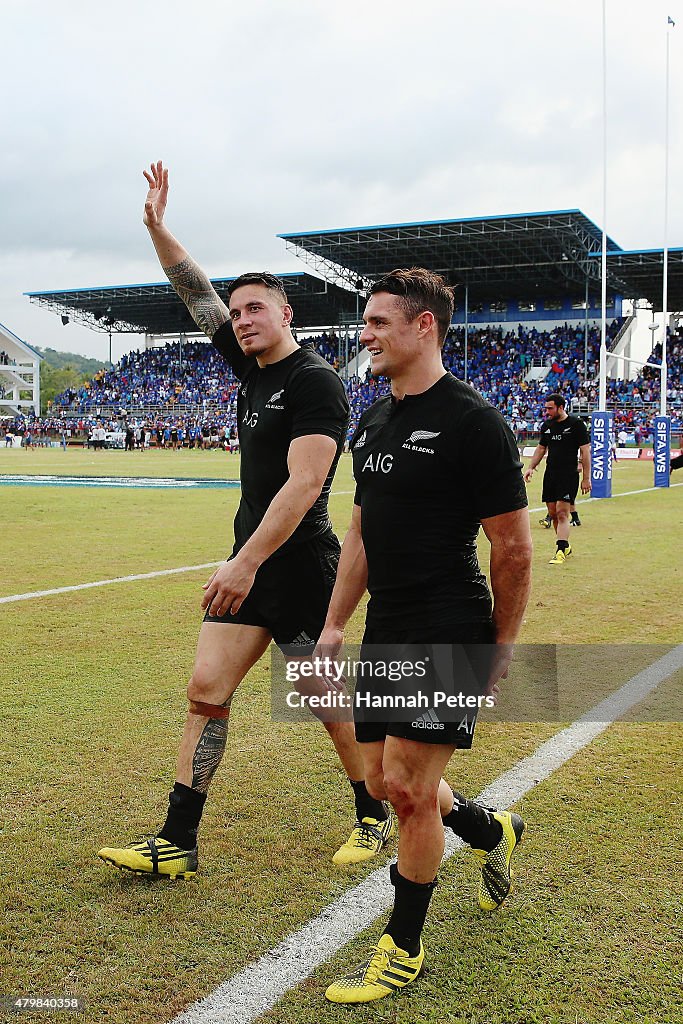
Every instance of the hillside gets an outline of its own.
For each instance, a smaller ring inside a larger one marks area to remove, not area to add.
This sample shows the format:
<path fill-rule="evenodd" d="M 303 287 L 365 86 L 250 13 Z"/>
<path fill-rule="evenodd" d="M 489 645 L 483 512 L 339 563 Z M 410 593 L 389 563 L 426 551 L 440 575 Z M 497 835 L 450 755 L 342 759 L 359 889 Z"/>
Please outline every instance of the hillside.
<path fill-rule="evenodd" d="M 59 351 L 49 347 L 43 348 L 34 346 L 47 363 L 56 369 L 62 369 L 68 366 L 76 370 L 79 375 L 91 377 L 106 364 L 101 360 L 90 358 L 74 353 Z"/>

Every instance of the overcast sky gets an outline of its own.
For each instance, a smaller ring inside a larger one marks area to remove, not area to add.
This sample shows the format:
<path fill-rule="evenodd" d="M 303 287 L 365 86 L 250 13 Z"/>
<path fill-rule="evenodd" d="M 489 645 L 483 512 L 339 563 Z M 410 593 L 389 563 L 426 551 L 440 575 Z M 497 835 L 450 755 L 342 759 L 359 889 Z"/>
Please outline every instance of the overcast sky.
<path fill-rule="evenodd" d="M 141 171 L 152 159 L 163 158 L 172 174 L 167 224 L 212 277 L 265 268 L 277 271 L 304 269 L 276 237 L 277 232 L 578 207 L 602 227 L 602 29 L 600 1 L 472 0 L 352 0 L 330 5 L 321 0 L 156 2 L 121 0 L 115 4 L 23 0 L 4 8 L 0 166 L 0 321 L 29 343 L 107 358 L 108 337 L 60 320 L 22 296 L 28 291 L 156 281 L 162 277 L 141 217 L 146 187 Z M 683 244 L 683 206 L 679 199 L 683 151 L 683 0 L 608 0 L 608 233 L 624 248 L 655 247 L 663 244 L 665 45 L 667 14 L 679 23 L 671 33 L 670 245 Z M 114 339 L 114 358 L 136 345 L 129 335 Z"/>

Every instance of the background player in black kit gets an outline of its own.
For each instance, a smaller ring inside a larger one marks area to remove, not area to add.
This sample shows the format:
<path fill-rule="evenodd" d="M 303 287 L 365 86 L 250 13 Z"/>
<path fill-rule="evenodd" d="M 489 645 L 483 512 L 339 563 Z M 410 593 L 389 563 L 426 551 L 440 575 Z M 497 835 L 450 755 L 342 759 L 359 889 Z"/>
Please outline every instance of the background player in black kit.
<path fill-rule="evenodd" d="M 380 645 L 398 652 L 408 645 L 436 644 L 485 668 L 484 690 L 495 694 L 498 680 L 506 676 L 530 588 L 531 541 L 526 496 L 516 443 L 502 416 L 470 387 L 443 369 L 441 348 L 452 317 L 453 295 L 442 278 L 423 269 L 391 272 L 374 285 L 365 312 L 366 325 L 360 339 L 370 353 L 373 374 L 390 376 L 393 391 L 363 414 L 351 444 L 357 489 L 351 526 L 344 541 L 337 579 L 318 650 L 331 655 L 341 647 L 345 625 L 366 589 L 370 593 L 361 661 Z M 510 859 L 525 826 L 519 816 L 483 807 L 452 791 L 441 777 L 455 749 L 471 746 L 474 720 L 464 729 L 458 713 L 450 722 L 430 715 L 431 728 L 419 721 L 362 721 L 356 707 L 356 733 L 364 756 L 366 785 L 373 796 L 391 801 L 399 819 L 399 855 L 390 872 L 395 891 L 393 911 L 383 935 L 367 961 L 328 988 L 326 998 L 339 1003 L 367 1002 L 386 996 L 417 978 L 424 960 L 421 934 L 444 847 L 444 823 L 480 853 L 482 868 L 479 896 L 482 908 L 495 909 L 510 890 Z M 493 600 L 477 563 L 476 538 L 481 525 L 491 545 L 490 569 Z"/>
<path fill-rule="evenodd" d="M 547 462 L 543 483 L 542 500 L 548 505 L 548 511 L 556 532 L 556 551 L 549 564 L 563 564 L 572 552 L 569 540 L 571 507 L 574 503 L 579 487 L 578 457 L 581 463 L 581 491 L 583 495 L 590 492 L 590 440 L 586 426 L 578 417 L 567 414 L 563 395 L 551 393 L 545 401 L 546 419 L 542 425 L 538 443 L 524 477 L 528 483 L 547 452 Z"/>
<path fill-rule="evenodd" d="M 225 750 L 230 703 L 237 686 L 274 639 L 288 657 L 310 654 L 323 627 L 340 551 L 326 511 L 330 488 L 347 429 L 348 404 L 342 382 L 332 367 L 313 350 L 299 347 L 290 330 L 292 312 L 281 282 L 271 274 L 246 274 L 232 282 L 227 309 L 207 277 L 163 224 L 168 188 L 168 173 L 159 161 L 145 176 L 150 186 L 143 216 L 165 273 L 195 319 L 241 380 L 237 408 L 241 450 L 241 498 L 234 525 L 235 541 L 231 558 L 214 572 L 204 587 L 205 620 L 201 627 L 193 672 L 188 687 L 189 710 L 180 747 L 176 781 L 170 797 L 167 818 L 158 835 L 122 848 L 103 847 L 98 856 L 117 867 L 145 873 L 190 878 L 197 870 L 197 832 L 208 788 Z M 362 760 L 350 720 L 325 723 L 354 791 L 357 823 L 349 839 L 334 856 L 335 863 L 352 863 L 372 857 L 385 845 L 393 829 L 393 816 L 365 790 Z"/>

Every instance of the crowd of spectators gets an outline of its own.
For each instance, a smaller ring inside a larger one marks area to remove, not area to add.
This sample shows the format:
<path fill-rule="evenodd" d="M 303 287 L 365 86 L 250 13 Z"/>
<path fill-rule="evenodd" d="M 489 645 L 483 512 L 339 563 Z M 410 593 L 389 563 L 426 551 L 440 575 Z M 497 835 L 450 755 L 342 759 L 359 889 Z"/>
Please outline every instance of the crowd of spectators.
<path fill-rule="evenodd" d="M 331 364 L 336 369 L 340 369 L 343 356 L 341 349 L 342 344 L 333 329 L 329 332 L 324 332 L 320 335 L 302 339 L 302 342 L 313 345 L 317 352 Z"/>
<path fill-rule="evenodd" d="M 236 406 L 238 382 L 216 349 L 204 342 L 188 342 L 128 353 L 111 370 L 103 370 L 79 389 L 69 389 L 55 398 L 50 415 L 39 420 L 21 418 L 12 426 L 31 430 L 33 438 L 43 444 L 56 437 L 90 437 L 94 428 L 101 425 L 109 432 L 137 431 L 129 447 L 144 447 L 140 437 L 159 448 L 237 448 Z M 583 327 L 564 324 L 549 330 L 533 327 L 469 329 L 467 351 L 467 378 L 470 384 L 503 413 L 521 441 L 536 432 L 542 420 L 545 395 L 556 390 L 566 396 L 568 408 L 585 412 L 598 401 L 600 327 L 590 325 L 586 344 Z M 659 372 L 647 366 L 636 380 L 608 380 L 608 406 L 615 410 L 615 424 L 632 433 L 636 441 L 648 439 L 659 399 Z M 373 378 L 368 371 L 360 377 L 352 374 L 346 382 L 351 412 L 350 437 L 362 412 L 389 389 L 387 380 Z M 683 339 L 674 333 L 668 347 L 668 399 L 675 426 L 679 423 L 683 406 L 681 371 L 683 364 Z M 450 329 L 444 345 L 444 365 L 460 378 L 465 378 L 465 341 L 463 328 Z M 315 347 L 320 354 L 340 370 L 346 342 L 332 331 L 300 340 Z M 616 319 L 607 327 L 610 339 L 617 334 L 622 322 Z M 648 361 L 660 362 L 662 349 L 657 347 Z M 349 355 L 355 352 L 355 338 L 349 340 Z"/>
<path fill-rule="evenodd" d="M 0 419 L 0 445 L 9 446 L 14 438 L 18 438 L 23 447 L 48 447 L 54 442 L 66 445 L 71 440 L 87 441 L 96 427 L 101 426 L 109 433 L 119 430 L 119 421 L 114 417 L 102 419 L 95 417 L 65 417 L 50 415 L 36 418 L 33 414 L 19 415 Z"/>
<path fill-rule="evenodd" d="M 186 342 L 181 346 L 176 343 L 124 355 L 118 364 L 109 370 L 101 370 L 88 382 L 77 389 L 69 388 L 55 398 L 53 405 L 63 410 L 77 410 L 81 415 L 104 405 L 127 407 L 174 405 L 214 405 L 221 407 L 235 405 L 237 382 L 223 359 L 212 346 L 202 342 Z M 340 340 L 332 330 L 309 338 L 302 339 L 302 343 L 311 345 L 336 369 L 340 369 Z"/>
<path fill-rule="evenodd" d="M 633 381 L 615 380 L 608 381 L 608 397 L 617 409 L 621 405 L 641 406 L 652 403 L 659 404 L 661 392 L 661 372 L 652 365 L 645 365 L 637 378 Z M 669 334 L 667 342 L 667 404 L 679 409 L 683 403 L 683 383 L 682 379 L 683 359 L 683 340 L 679 334 Z M 662 354 L 661 343 L 657 343 L 647 362 L 661 366 Z"/>
<path fill-rule="evenodd" d="M 594 403 L 597 399 L 597 388 L 594 384 L 584 389 L 582 382 L 587 376 L 590 380 L 597 378 L 601 330 L 596 327 L 589 327 L 587 372 L 584 371 L 586 352 L 583 327 L 572 327 L 565 324 L 549 331 L 520 326 L 515 330 L 506 330 L 501 327 L 469 330 L 467 350 L 467 378 L 470 384 L 503 414 L 520 436 L 537 428 L 542 419 L 545 396 L 554 391 L 562 392 L 570 407 L 573 399 Z M 364 409 L 389 388 L 385 382 L 376 383 L 367 375 L 362 381 L 352 378 L 349 391 L 353 427 Z M 443 364 L 457 377 L 465 379 L 465 328 L 454 328 L 449 331 L 444 343 Z M 611 339 L 620 329 L 621 321 L 616 320 L 607 328 Z M 529 373 L 538 366 L 540 375 L 536 378 Z"/>
<path fill-rule="evenodd" d="M 468 333 L 468 381 L 510 420 L 520 416 L 537 419 L 543 408 L 544 396 L 549 392 L 560 391 L 570 403 L 573 398 L 587 397 L 590 402 L 597 398 L 596 389 L 592 384 L 586 391 L 582 386 L 584 379 L 595 380 L 598 374 L 600 332 L 598 327 L 589 327 L 587 349 L 584 338 L 584 326 L 574 327 L 564 324 L 549 331 L 520 326 L 515 330 L 492 328 Z M 465 374 L 464 330 L 450 331 L 445 343 L 445 363 L 454 374 L 462 378 Z M 621 321 L 615 320 L 607 329 L 611 339 L 620 329 Z M 530 373 L 535 366 L 545 374 L 535 379 Z"/>
<path fill-rule="evenodd" d="M 112 369 L 99 371 L 92 380 L 78 389 L 68 389 L 54 399 L 54 406 L 86 414 L 99 406 L 112 405 L 120 407 L 216 404 L 222 406 L 234 404 L 237 382 L 218 353 L 212 346 L 202 342 L 187 342 L 182 345 L 176 343 L 127 354 Z"/>
<path fill-rule="evenodd" d="M 12 438 L 18 438 L 23 447 L 46 447 L 55 442 L 65 445 L 72 441 L 82 442 L 95 447 L 114 446 L 134 450 L 142 450 L 152 447 L 176 450 L 183 448 L 227 450 L 233 452 L 239 450 L 236 425 L 228 426 L 219 414 L 213 414 L 205 418 L 187 416 L 154 418 L 86 415 L 75 417 L 36 417 L 32 415 L 20 415 L 0 420 L 0 444 L 12 444 Z M 104 446 L 94 443 L 104 441 Z"/>
<path fill-rule="evenodd" d="M 143 450 L 151 446 L 173 450 L 190 449 L 239 451 L 239 445 L 236 425 L 227 426 L 218 415 L 206 418 L 181 416 L 177 418 L 157 418 L 150 421 L 129 419 L 124 426 L 124 445 L 127 450 Z"/>

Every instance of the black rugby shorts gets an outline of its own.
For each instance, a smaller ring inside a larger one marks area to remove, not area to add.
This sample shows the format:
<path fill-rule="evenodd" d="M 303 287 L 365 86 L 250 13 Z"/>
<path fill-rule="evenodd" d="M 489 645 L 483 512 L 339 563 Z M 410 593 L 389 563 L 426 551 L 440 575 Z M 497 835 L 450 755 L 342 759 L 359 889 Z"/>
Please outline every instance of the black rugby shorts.
<path fill-rule="evenodd" d="M 258 626 L 268 630 L 277 645 L 285 655 L 304 656 L 312 653 L 324 624 L 335 579 L 340 552 L 340 544 L 335 534 L 330 531 L 307 542 L 301 542 L 282 555 L 270 558 L 258 569 L 252 589 L 235 615 L 228 614 L 218 617 L 205 613 L 204 622 L 224 622 Z"/>
<path fill-rule="evenodd" d="M 482 696 L 488 682 L 495 633 L 492 622 L 486 621 L 429 630 L 391 630 L 366 627 L 359 658 L 361 662 L 373 665 L 367 674 L 357 675 L 354 702 L 355 731 L 358 742 L 377 742 L 391 736 L 427 743 L 454 745 L 457 749 L 469 749 L 472 745 L 479 706 L 447 705 L 444 700 L 437 701 L 437 693 L 450 695 L 454 700 L 461 701 Z M 386 709 L 368 707 L 371 698 L 393 693 L 407 697 L 411 695 L 421 703 L 416 707 L 392 708 L 388 715 Z M 394 684 L 386 680 L 386 665 L 408 662 L 412 665 L 423 662 L 427 668 L 424 676 L 413 675 Z"/>
<path fill-rule="evenodd" d="M 542 501 L 546 503 L 551 502 L 563 501 L 571 504 L 575 502 L 579 486 L 579 472 L 551 473 L 546 470 L 543 481 Z"/>

